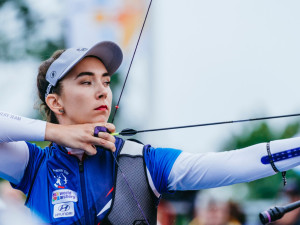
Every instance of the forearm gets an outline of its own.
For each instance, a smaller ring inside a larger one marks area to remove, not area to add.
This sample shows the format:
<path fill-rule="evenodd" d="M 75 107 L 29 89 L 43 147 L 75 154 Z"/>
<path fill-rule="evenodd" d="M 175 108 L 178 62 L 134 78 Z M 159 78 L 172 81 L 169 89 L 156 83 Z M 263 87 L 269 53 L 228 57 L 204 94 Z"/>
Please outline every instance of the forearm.
<path fill-rule="evenodd" d="M 25 141 L 44 141 L 45 137 L 46 127 L 46 123 L 45 121 L 35 120 L 19 116 L 4 112 L 0 111 L 0 143 L 6 142 Z"/>
<path fill-rule="evenodd" d="M 175 162 L 169 177 L 169 190 L 192 190 L 223 186 L 243 182 L 247 182 L 269 176 L 275 174 L 275 173 L 270 164 L 264 164 L 261 162 L 261 158 L 267 155 L 266 143 L 251 146 L 243 149 L 225 152 L 215 153 L 196 154 L 182 153 Z M 295 148 L 300 146 L 300 138 L 295 138 L 289 139 L 275 141 L 270 142 L 270 149 L 272 154 L 273 154 Z M 289 158 L 275 163 L 276 167 L 281 171 L 290 169 L 300 164 L 300 157 Z"/>

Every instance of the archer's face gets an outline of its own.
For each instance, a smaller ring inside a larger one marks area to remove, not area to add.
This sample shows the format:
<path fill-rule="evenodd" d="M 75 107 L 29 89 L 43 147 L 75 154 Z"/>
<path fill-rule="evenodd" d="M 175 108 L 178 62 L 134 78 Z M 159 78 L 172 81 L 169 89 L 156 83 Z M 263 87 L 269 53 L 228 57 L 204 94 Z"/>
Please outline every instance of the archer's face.
<path fill-rule="evenodd" d="M 77 64 L 62 81 L 62 92 L 60 97 L 61 103 L 65 112 L 63 116 L 64 123 L 69 124 L 96 123 L 94 122 L 107 122 L 110 114 L 112 101 L 112 93 L 110 87 L 110 81 L 111 77 L 107 74 L 107 71 L 103 63 L 98 59 L 94 57 L 86 57 Z"/>

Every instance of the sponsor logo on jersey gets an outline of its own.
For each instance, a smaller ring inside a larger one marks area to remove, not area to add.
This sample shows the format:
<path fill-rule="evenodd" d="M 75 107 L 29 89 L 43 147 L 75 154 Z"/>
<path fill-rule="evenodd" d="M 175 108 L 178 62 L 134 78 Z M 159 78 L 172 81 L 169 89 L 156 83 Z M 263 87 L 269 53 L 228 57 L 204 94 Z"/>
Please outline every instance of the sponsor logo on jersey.
<path fill-rule="evenodd" d="M 74 203 L 72 202 L 66 202 L 68 203 L 63 203 L 54 205 L 53 216 L 55 218 L 67 217 L 71 217 L 75 215 L 74 207 Z"/>
<path fill-rule="evenodd" d="M 55 204 L 67 202 L 77 202 L 78 200 L 77 193 L 74 191 L 67 189 L 63 189 L 65 190 L 59 190 L 53 191 L 52 196 L 52 204 Z"/>

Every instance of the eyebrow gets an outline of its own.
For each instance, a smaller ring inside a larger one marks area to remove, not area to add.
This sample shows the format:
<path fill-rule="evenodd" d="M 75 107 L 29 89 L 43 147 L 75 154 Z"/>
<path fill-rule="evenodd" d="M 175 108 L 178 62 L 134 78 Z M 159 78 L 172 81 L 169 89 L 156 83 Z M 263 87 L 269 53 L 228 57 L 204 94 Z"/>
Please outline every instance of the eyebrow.
<path fill-rule="evenodd" d="M 94 76 L 95 74 L 91 72 L 82 72 L 80 73 L 76 76 L 74 80 L 75 80 L 82 76 L 87 76 L 85 75 L 90 76 Z M 107 73 L 103 73 L 102 76 L 105 77 L 110 75 Z"/>

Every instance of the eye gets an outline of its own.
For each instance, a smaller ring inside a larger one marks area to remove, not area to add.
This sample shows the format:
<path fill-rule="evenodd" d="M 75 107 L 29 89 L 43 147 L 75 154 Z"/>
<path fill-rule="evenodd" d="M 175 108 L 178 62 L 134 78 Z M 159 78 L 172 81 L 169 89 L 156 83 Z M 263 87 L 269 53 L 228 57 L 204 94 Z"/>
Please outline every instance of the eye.
<path fill-rule="evenodd" d="M 110 86 L 111 81 L 110 83 L 110 81 L 106 81 L 105 83 L 104 81 L 104 86 L 106 86 L 106 87 Z"/>
<path fill-rule="evenodd" d="M 82 81 L 81 84 L 86 85 L 91 85 L 91 81 Z"/>

